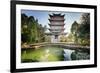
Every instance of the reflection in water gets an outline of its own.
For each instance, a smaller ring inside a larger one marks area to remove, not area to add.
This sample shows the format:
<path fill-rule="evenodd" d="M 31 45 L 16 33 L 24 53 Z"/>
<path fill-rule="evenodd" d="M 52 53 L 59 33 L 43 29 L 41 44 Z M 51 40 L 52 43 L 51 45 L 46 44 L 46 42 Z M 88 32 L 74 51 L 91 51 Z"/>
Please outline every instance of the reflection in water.
<path fill-rule="evenodd" d="M 45 55 L 41 56 L 41 60 L 44 61 L 48 61 L 48 58 L 50 54 L 49 53 L 49 49 L 44 50 L 46 51 Z"/>
<path fill-rule="evenodd" d="M 48 62 L 53 61 L 63 61 L 78 60 L 86 60 L 90 58 L 90 54 L 85 51 L 86 52 L 75 50 L 65 49 L 57 47 L 53 47 L 49 46 L 51 47 L 43 47 L 36 49 L 30 49 L 22 50 L 21 53 L 21 61 L 22 63 L 29 62 L 47 62 L 50 61 Z"/>
<path fill-rule="evenodd" d="M 75 50 L 75 52 L 72 52 L 71 56 L 72 60 L 83 60 L 90 59 L 90 54 L 86 52 L 80 51 Z"/>
<path fill-rule="evenodd" d="M 71 60 L 71 56 L 72 52 L 75 52 L 75 50 L 64 49 L 64 60 L 66 61 L 67 60 Z"/>

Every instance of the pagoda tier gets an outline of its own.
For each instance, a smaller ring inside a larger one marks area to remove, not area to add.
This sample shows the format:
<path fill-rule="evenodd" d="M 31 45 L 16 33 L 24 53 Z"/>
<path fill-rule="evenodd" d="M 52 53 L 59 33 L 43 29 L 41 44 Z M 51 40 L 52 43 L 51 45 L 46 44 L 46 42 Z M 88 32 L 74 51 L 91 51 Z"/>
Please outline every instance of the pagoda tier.
<path fill-rule="evenodd" d="M 61 22 L 62 20 L 62 22 L 66 20 L 64 19 L 48 19 L 50 22 L 53 21 Z"/>
<path fill-rule="evenodd" d="M 49 18 L 49 21 L 64 21 L 65 20 L 64 17 L 65 15 L 58 14 L 54 14 L 50 15 L 49 13 L 50 20 Z"/>
<path fill-rule="evenodd" d="M 64 26 L 66 24 L 47 24 L 51 27 L 52 26 Z"/>
<path fill-rule="evenodd" d="M 64 21 L 51 21 L 50 24 L 64 24 Z"/>
<path fill-rule="evenodd" d="M 64 27 L 62 26 L 51 26 L 50 29 L 64 29 Z"/>
<path fill-rule="evenodd" d="M 57 32 L 64 31 L 66 29 L 64 28 L 60 29 L 48 29 L 53 32 L 54 31 L 59 31 Z"/>
<path fill-rule="evenodd" d="M 54 32 L 56 33 L 51 33 L 51 35 L 56 35 L 54 34 L 59 35 L 66 35 L 66 33 L 62 33 L 61 31 L 60 33 Z"/>
<path fill-rule="evenodd" d="M 46 35 L 56 35 L 54 34 L 59 35 L 66 35 L 68 33 L 59 33 L 55 32 L 57 33 L 46 33 Z"/>
<path fill-rule="evenodd" d="M 65 15 L 58 14 L 54 14 L 50 15 L 49 13 L 49 17 L 51 18 L 48 19 L 50 23 L 48 24 L 50 27 L 49 31 L 54 34 L 54 33 L 57 34 L 63 33 L 65 29 L 64 26 L 65 25 L 64 21 L 65 21 L 64 17 Z"/>

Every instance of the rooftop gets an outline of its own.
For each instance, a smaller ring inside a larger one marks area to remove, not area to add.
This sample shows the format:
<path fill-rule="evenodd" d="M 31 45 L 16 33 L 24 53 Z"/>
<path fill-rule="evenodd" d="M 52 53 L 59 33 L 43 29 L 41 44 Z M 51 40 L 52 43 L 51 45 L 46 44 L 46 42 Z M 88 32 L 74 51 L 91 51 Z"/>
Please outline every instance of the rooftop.
<path fill-rule="evenodd" d="M 61 13 L 57 14 L 53 13 L 48 15 L 51 17 L 55 16 L 59 16 L 64 17 L 66 15 L 64 14 L 62 15 Z"/>

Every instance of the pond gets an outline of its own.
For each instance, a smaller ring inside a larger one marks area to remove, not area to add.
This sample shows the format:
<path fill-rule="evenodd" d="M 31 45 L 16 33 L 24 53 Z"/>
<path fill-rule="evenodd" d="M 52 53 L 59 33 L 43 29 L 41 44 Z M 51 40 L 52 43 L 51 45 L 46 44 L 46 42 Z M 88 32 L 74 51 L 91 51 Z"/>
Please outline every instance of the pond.
<path fill-rule="evenodd" d="M 78 60 L 86 60 L 90 58 L 90 54 L 88 52 L 80 50 L 74 50 L 66 49 L 55 46 L 44 46 L 46 47 L 42 47 L 35 49 L 29 49 L 21 50 L 21 61 L 22 63 L 33 62 L 44 62 L 59 61 L 63 61 Z"/>

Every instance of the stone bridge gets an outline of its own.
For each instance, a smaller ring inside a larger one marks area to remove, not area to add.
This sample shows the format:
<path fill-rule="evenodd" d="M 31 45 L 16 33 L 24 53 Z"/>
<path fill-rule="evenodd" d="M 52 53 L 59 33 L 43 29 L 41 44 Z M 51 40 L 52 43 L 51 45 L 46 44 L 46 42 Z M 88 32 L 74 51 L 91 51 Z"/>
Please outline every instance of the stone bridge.
<path fill-rule="evenodd" d="M 60 47 L 66 49 L 70 49 L 74 50 L 78 49 L 82 50 L 80 49 L 84 50 L 88 50 L 89 51 L 90 50 L 90 46 L 84 46 L 76 44 L 72 44 L 60 43 L 37 43 L 35 44 L 31 44 L 26 46 L 22 46 L 22 49 L 36 49 L 40 47 L 51 46 L 55 46 Z"/>

